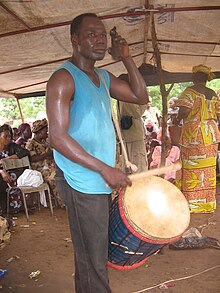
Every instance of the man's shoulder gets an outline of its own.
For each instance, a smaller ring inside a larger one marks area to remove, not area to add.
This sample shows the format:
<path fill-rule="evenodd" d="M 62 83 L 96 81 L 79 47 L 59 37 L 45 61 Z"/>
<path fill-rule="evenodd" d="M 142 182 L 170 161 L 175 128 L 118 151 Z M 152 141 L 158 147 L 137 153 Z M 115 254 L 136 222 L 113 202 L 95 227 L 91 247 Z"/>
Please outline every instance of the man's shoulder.
<path fill-rule="evenodd" d="M 76 65 L 68 60 L 68 61 L 65 62 L 58 67 L 57 67 L 55 71 L 54 71 L 55 73 L 63 69 L 64 69 L 71 72 L 76 70 L 80 70 Z"/>
<path fill-rule="evenodd" d="M 70 79 L 74 79 L 74 76 L 76 76 L 80 69 L 78 68 L 72 63 L 68 61 L 66 61 L 58 67 L 57 67 L 51 76 L 48 82 L 48 84 L 55 83 L 55 84 L 59 82 L 61 79 L 61 81 L 65 79 L 66 80 Z"/>

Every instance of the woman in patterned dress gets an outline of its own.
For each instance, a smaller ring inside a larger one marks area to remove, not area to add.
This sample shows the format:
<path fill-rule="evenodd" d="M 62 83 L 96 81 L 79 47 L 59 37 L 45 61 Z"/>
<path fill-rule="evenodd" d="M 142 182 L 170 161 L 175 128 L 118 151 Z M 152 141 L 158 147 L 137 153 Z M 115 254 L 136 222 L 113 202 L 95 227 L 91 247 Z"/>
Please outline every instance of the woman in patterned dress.
<path fill-rule="evenodd" d="M 9 172 L 3 169 L 1 161 L 2 159 L 13 158 L 21 158 L 26 156 L 30 156 L 28 151 L 12 141 L 12 129 L 9 125 L 5 124 L 0 127 L 0 215 L 6 213 L 6 206 L 7 196 L 6 189 L 8 188 L 8 184 L 12 186 L 15 184 L 17 177 L 21 174 L 23 170 L 19 170 L 15 172 L 12 173 L 14 173 L 14 177 L 12 180 L 12 174 Z"/>
<path fill-rule="evenodd" d="M 31 165 L 32 169 L 41 172 L 44 180 L 49 184 L 52 196 L 54 197 L 57 203 L 61 207 L 63 207 L 63 203 L 58 192 L 56 187 L 55 176 L 56 172 L 55 171 L 55 163 L 53 157 L 53 153 L 47 141 L 48 135 L 48 124 L 46 119 L 37 120 L 33 123 L 32 128 L 32 132 L 35 136 L 27 141 L 25 148 L 29 150 L 31 159 Z"/>
<path fill-rule="evenodd" d="M 18 128 L 18 137 L 16 141 L 15 142 L 24 148 L 25 148 L 25 146 L 29 138 L 30 139 L 32 136 L 32 134 L 30 125 L 27 123 L 22 123 Z"/>
<path fill-rule="evenodd" d="M 185 89 L 176 102 L 176 104 L 179 108 L 178 117 L 178 121 L 183 120 L 182 132 L 180 142 L 182 169 L 177 175 L 177 185 L 181 190 L 188 201 L 190 210 L 191 213 L 212 212 L 216 209 L 216 201 L 215 197 L 216 193 L 216 162 L 218 143 L 220 140 L 220 136 L 217 124 L 217 118 L 220 114 L 220 100 L 214 91 L 206 87 L 206 82 L 214 78 L 210 68 L 202 65 L 194 66 L 192 76 L 194 85 Z"/>

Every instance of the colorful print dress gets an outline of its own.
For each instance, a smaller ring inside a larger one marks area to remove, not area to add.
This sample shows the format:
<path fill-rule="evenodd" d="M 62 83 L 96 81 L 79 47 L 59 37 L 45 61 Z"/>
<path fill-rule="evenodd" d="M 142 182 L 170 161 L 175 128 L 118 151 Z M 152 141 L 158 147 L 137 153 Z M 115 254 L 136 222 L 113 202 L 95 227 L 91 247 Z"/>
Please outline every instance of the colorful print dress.
<path fill-rule="evenodd" d="M 188 87 L 180 96 L 177 102 L 177 106 L 184 106 L 191 109 L 190 113 L 184 121 L 180 141 L 182 168 L 177 174 L 176 183 L 188 201 L 190 210 L 191 213 L 212 212 L 216 209 L 216 201 L 215 197 L 216 193 L 216 162 L 218 143 L 220 140 L 220 134 L 217 125 L 217 116 L 220 112 L 220 100 L 215 96 L 211 99 L 207 99 L 204 95 Z"/>
<path fill-rule="evenodd" d="M 55 177 L 56 173 L 55 168 L 55 163 L 53 159 L 52 158 L 48 158 L 48 159 L 41 160 L 36 162 L 31 162 L 31 165 L 32 169 L 41 172 L 42 175 L 44 180 L 48 183 L 52 195 L 55 199 L 59 207 L 63 207 L 63 203 L 61 199 L 58 191 L 56 186 Z M 26 149 L 28 149 L 30 153 L 30 156 L 41 155 L 47 152 L 50 147 L 49 146 L 46 142 L 42 142 L 42 143 L 38 142 L 34 139 L 29 139 L 27 143 L 26 144 Z"/>

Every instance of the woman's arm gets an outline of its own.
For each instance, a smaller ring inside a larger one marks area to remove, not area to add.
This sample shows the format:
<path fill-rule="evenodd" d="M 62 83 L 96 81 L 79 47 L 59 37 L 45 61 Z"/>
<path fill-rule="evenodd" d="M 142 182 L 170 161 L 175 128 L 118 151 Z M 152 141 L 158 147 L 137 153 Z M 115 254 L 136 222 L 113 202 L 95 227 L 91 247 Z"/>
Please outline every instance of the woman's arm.
<path fill-rule="evenodd" d="M 0 174 L 2 177 L 3 181 L 5 181 L 7 183 L 11 183 L 12 182 L 12 178 L 11 177 L 7 171 L 3 169 L 4 170 L 0 170 Z"/>
<path fill-rule="evenodd" d="M 9 157 L 14 158 L 16 158 L 17 155 L 17 158 L 22 158 L 26 156 L 29 156 L 29 151 L 26 149 L 17 144 L 12 142 L 13 143 L 10 143 L 8 147 Z"/>

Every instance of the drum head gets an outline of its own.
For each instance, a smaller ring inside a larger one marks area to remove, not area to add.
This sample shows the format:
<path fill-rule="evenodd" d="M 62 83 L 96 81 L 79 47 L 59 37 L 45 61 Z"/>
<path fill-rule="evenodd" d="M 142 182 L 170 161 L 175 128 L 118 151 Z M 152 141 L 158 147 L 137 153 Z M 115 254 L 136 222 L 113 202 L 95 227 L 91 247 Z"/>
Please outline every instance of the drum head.
<path fill-rule="evenodd" d="M 143 237 L 147 237 L 153 240 L 166 240 L 180 236 L 188 227 L 190 220 L 190 216 L 188 203 L 181 191 L 173 184 L 159 177 L 154 176 L 150 176 L 132 183 L 132 187 L 127 187 L 123 195 L 122 202 L 124 214 L 128 222 L 133 228 L 136 231 Z"/>

